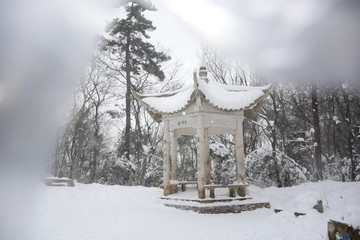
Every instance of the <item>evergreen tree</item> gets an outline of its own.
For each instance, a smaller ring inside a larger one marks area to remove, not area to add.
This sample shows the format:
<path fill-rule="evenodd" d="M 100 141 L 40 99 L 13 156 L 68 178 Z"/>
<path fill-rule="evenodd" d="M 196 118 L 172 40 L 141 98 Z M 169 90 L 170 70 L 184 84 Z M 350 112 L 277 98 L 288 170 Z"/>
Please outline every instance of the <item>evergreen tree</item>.
<path fill-rule="evenodd" d="M 131 88 L 134 86 L 132 81 L 136 80 L 142 74 L 146 74 L 156 76 L 161 82 L 165 77 L 164 73 L 161 69 L 161 64 L 171 58 L 164 53 L 165 52 L 157 51 L 151 43 L 145 41 L 150 38 L 147 32 L 156 30 L 151 21 L 145 18 L 143 13 L 146 9 L 138 4 L 132 3 L 125 7 L 126 11 L 126 18 L 122 19 L 115 18 L 107 27 L 106 31 L 109 35 L 102 49 L 111 53 L 110 54 L 119 55 L 116 59 L 121 60 L 120 73 L 121 77 L 125 79 L 126 85 L 126 92 L 125 96 L 126 102 L 126 120 L 124 141 L 125 151 L 125 157 L 128 161 L 130 157 L 131 103 Z"/>

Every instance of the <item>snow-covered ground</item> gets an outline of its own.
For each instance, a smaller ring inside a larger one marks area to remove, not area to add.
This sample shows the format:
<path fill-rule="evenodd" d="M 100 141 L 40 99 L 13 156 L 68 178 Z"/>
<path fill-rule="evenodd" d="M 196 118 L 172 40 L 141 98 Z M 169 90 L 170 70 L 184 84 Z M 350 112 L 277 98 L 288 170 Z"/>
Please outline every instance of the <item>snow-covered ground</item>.
<path fill-rule="evenodd" d="M 344 183 L 328 181 L 317 183 L 308 183 L 289 188 L 273 188 L 262 189 L 255 187 L 250 187 L 249 192 L 252 197 L 261 201 L 268 200 L 271 204 L 271 209 L 260 209 L 250 212 L 245 212 L 238 214 L 200 214 L 162 206 L 160 199 L 163 190 L 155 188 L 115 186 L 107 186 L 96 184 L 86 185 L 77 183 L 74 188 L 68 187 L 40 187 L 35 216 L 30 224 L 31 234 L 31 239 L 42 240 L 67 240 L 74 239 L 79 240 L 156 239 L 268 239 L 327 239 L 327 223 L 329 219 L 341 220 L 352 224 L 356 227 L 360 226 L 360 183 Z M 311 207 L 318 198 L 322 198 L 324 205 L 324 213 L 320 214 Z M 305 212 L 306 216 L 294 217 L 293 211 Z M 281 213 L 274 214 L 273 208 L 285 209 Z"/>

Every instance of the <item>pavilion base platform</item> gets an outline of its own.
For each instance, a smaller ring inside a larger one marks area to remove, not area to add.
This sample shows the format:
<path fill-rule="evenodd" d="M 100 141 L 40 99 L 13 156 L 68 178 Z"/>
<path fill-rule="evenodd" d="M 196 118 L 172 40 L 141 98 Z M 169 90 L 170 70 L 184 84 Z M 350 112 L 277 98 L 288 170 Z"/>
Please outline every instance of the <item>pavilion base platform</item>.
<path fill-rule="evenodd" d="M 197 196 L 197 192 L 196 188 L 190 188 L 185 192 L 179 192 L 167 196 L 161 197 L 161 203 L 168 207 L 171 207 L 183 210 L 191 211 L 196 212 L 202 214 L 209 214 L 232 213 L 240 213 L 246 211 L 251 211 L 260 208 L 270 208 L 270 202 L 258 202 L 249 196 L 245 197 L 235 196 L 237 197 L 229 197 L 227 189 L 221 189 L 217 195 L 215 199 L 210 197 L 208 191 L 205 199 L 199 199 Z"/>
<path fill-rule="evenodd" d="M 174 203 L 165 204 L 165 206 L 170 207 L 172 207 L 183 210 L 192 211 L 202 214 L 214 214 L 235 213 L 240 213 L 246 211 L 251 211 L 255 210 L 259 208 L 270 208 L 270 206 L 269 202 L 262 202 L 260 203 L 244 203 L 216 205 L 206 205 L 200 206 L 190 205 L 172 204 Z"/>
<path fill-rule="evenodd" d="M 231 198 L 220 198 L 214 199 L 210 198 L 206 199 L 190 199 L 173 197 L 169 196 L 161 197 L 162 200 L 167 200 L 172 201 L 183 202 L 181 201 L 188 202 L 207 203 L 226 202 L 236 202 L 241 201 L 253 199 L 250 197 L 236 197 L 229 199 Z"/>

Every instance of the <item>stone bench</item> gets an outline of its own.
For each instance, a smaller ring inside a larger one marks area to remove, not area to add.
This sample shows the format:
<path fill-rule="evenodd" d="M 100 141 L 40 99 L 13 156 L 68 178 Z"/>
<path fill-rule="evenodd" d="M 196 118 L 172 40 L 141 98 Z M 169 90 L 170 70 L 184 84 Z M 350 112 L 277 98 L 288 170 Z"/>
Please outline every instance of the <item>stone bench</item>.
<path fill-rule="evenodd" d="M 52 184 L 61 183 L 65 183 L 70 187 L 74 187 L 75 185 L 73 179 L 63 178 L 46 178 L 43 180 L 45 185 L 48 186 L 55 186 Z"/>
<path fill-rule="evenodd" d="M 186 191 L 186 185 L 195 184 L 199 183 L 196 181 L 174 181 L 170 183 L 172 184 L 170 185 L 174 185 L 172 186 L 177 185 L 175 186 L 181 185 L 181 189 L 183 192 Z"/>
<path fill-rule="evenodd" d="M 240 184 L 230 184 L 226 185 L 204 185 L 205 189 L 210 189 L 210 196 L 211 198 L 215 198 L 215 189 L 218 188 L 228 188 L 229 190 L 229 196 L 231 197 L 235 197 L 235 190 L 237 190 L 239 196 L 244 197 L 245 197 L 246 193 L 246 185 Z"/>
<path fill-rule="evenodd" d="M 179 182 L 178 185 L 181 185 L 181 189 L 183 192 L 186 191 L 186 185 L 192 184 L 196 184 L 197 186 L 198 182 L 196 181 L 182 181 L 184 182 Z"/>

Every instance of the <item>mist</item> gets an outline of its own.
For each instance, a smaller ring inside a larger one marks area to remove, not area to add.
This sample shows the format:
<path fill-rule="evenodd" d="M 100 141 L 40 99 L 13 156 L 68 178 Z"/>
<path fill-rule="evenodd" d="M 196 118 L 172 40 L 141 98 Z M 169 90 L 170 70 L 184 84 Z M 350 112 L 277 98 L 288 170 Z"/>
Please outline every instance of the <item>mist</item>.
<path fill-rule="evenodd" d="M 273 79 L 300 80 L 306 79 L 310 80 L 330 79 L 329 76 L 345 76 L 349 78 L 357 77 L 359 73 L 360 48 L 358 43 L 360 38 L 359 24 L 360 20 L 360 5 L 358 1 L 339 1 L 335 0 L 325 1 L 284 1 L 280 0 L 266 1 L 262 0 L 248 1 L 231 1 L 221 2 L 215 1 L 197 1 L 193 4 L 185 1 L 164 2 L 164 4 L 175 16 L 179 18 L 194 31 L 189 35 L 195 35 L 204 44 L 216 50 L 222 57 L 239 61 L 252 66 L 265 75 Z"/>
<path fill-rule="evenodd" d="M 58 1 L 54 0 L 3 0 L 0 4 L 0 195 L 0 239 L 24 239 L 16 229 L 21 223 L 25 224 L 31 214 L 28 207 L 31 201 L 27 201 L 33 193 L 32 183 L 38 181 L 43 174 L 43 166 L 50 156 L 58 125 L 62 120 L 81 76 L 83 68 L 97 43 L 106 23 L 114 16 L 121 17 L 122 11 L 114 7 L 125 4 L 129 1 L 71 0 Z M 307 81 L 335 81 L 339 78 L 345 78 L 359 84 L 360 64 L 360 2 L 355 0 L 286 1 L 282 0 L 228 1 L 166 1 L 155 0 L 155 6 L 159 10 L 150 14 L 155 25 L 159 25 L 159 34 L 154 34 L 154 41 L 170 48 L 175 48 L 174 53 L 194 68 L 200 63 L 194 56 L 203 42 L 220 52 L 223 57 L 247 63 L 272 80 Z M 150 1 L 145 1 L 146 7 L 156 10 Z M 177 25 L 168 25 L 172 18 Z"/>
<path fill-rule="evenodd" d="M 42 175 L 43 164 L 49 156 L 56 133 L 57 126 L 62 119 L 87 59 L 96 43 L 98 34 L 103 27 L 106 19 L 103 14 L 106 9 L 112 7 L 110 2 L 101 5 L 95 1 L 78 1 L 74 3 L 70 1 L 36 0 L 29 1 L 25 0 L 5 1 L 0 2 L 0 196 L 0 239 L 24 239 L 25 231 L 16 231 L 28 220 L 33 190 L 33 182 L 40 180 Z"/>

